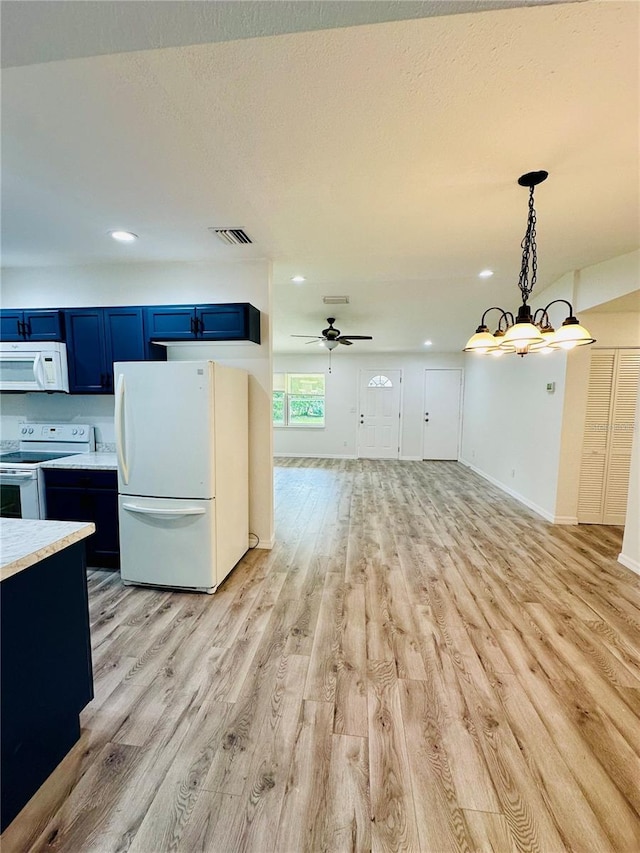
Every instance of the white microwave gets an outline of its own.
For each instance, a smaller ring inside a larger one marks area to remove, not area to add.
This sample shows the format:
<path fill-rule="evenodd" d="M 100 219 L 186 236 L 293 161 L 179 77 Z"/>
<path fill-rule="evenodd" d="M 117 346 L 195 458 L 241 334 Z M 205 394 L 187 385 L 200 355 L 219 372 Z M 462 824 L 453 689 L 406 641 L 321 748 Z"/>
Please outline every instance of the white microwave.
<path fill-rule="evenodd" d="M 54 342 L 0 342 L 0 391 L 56 391 L 69 392 L 68 370 L 66 344 Z"/>

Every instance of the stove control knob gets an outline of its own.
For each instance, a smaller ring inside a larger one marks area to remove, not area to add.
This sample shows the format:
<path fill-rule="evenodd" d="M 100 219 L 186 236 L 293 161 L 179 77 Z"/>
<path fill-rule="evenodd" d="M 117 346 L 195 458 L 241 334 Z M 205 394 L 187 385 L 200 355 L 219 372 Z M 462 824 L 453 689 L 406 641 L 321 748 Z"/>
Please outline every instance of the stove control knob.
<path fill-rule="evenodd" d="M 27 428 L 25 427 L 24 426 L 21 430 L 21 432 L 23 435 L 27 433 Z"/>
<path fill-rule="evenodd" d="M 85 431 L 82 427 L 78 432 L 79 432 L 79 435 L 84 435 Z"/>
<path fill-rule="evenodd" d="M 72 435 L 76 435 L 78 434 L 78 430 L 74 428 L 72 431 Z"/>
<path fill-rule="evenodd" d="M 28 430 L 28 434 L 33 434 L 34 430 L 31 426 Z"/>

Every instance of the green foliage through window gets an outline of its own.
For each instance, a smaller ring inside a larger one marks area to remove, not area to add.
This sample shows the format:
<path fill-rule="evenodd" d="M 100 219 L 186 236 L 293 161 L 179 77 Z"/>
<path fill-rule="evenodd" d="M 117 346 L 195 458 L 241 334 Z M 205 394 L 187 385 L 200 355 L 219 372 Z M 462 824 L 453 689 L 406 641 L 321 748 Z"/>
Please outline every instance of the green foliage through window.
<path fill-rule="evenodd" d="M 275 426 L 324 426 L 325 408 L 325 374 L 274 374 L 273 389 L 273 422 Z"/>

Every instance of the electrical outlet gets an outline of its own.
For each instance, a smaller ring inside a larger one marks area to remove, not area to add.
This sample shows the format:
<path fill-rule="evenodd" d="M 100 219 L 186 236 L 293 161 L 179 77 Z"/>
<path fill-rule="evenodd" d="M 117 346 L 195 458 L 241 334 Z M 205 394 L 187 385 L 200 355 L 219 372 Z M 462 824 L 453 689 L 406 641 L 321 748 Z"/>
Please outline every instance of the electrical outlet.
<path fill-rule="evenodd" d="M 346 441 L 344 441 L 343 444 L 344 447 L 347 447 L 348 446 L 348 442 Z"/>
<path fill-rule="evenodd" d="M 514 478 L 516 473 L 515 469 L 511 469 L 511 477 Z"/>

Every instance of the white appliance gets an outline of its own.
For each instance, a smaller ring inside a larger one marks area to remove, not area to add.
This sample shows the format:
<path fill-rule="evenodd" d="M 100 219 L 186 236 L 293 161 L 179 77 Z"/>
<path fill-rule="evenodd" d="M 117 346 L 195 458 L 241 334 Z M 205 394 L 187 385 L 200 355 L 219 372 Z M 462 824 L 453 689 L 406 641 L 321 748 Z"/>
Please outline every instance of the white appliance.
<path fill-rule="evenodd" d="M 6 342 L 0 342 L 0 391 L 56 391 L 69 392 L 68 369 L 66 344 L 55 342 Z"/>
<path fill-rule="evenodd" d="M 95 450 L 94 427 L 84 424 L 58 424 L 24 423 L 20 425 L 20 439 L 19 450 L 0 454 L 0 517 L 38 519 L 46 519 L 44 476 L 41 467 L 42 463 L 67 456 Z"/>
<path fill-rule="evenodd" d="M 125 583 L 213 592 L 248 549 L 248 373 L 210 361 L 176 361 L 172 362 L 115 362 L 114 367 L 115 384 L 115 423 L 118 470 L 121 576 Z"/>

